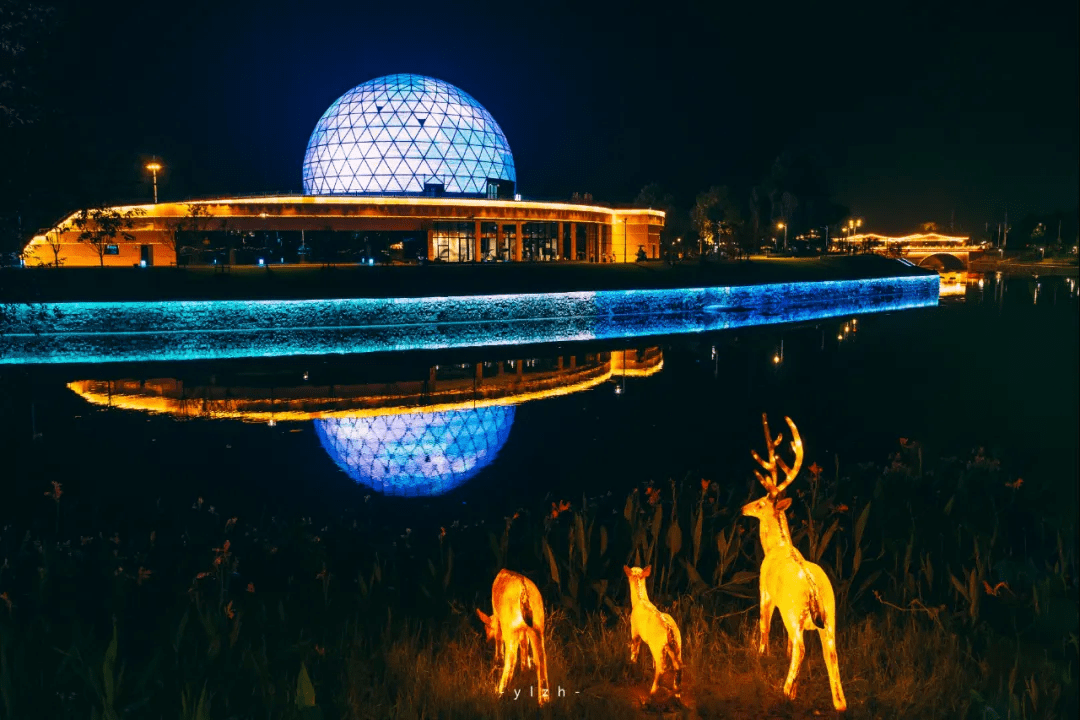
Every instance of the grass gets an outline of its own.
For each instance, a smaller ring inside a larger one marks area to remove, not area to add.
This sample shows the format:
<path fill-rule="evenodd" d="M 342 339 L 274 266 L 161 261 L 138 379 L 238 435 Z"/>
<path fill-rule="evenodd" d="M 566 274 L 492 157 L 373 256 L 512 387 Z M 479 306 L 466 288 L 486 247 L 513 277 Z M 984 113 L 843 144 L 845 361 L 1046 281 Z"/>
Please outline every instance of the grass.
<path fill-rule="evenodd" d="M 304 266 L 234 267 L 227 274 L 210 267 L 99 268 L 92 267 L 0 269 L 0 303 L 84 301 L 134 301 L 196 299 L 289 299 L 397 297 L 664 288 L 759 284 L 764 283 L 855 279 L 927 273 L 877 255 L 797 259 L 760 259 L 735 263 L 681 263 L 671 266 L 658 261 L 624 264 L 552 263 L 431 264 L 424 266 Z"/>
<path fill-rule="evenodd" d="M 774 621 L 771 654 L 756 655 L 756 569 L 761 557 L 755 524 L 737 514 L 739 505 L 762 492 L 756 484 L 687 478 L 612 496 L 557 502 L 474 527 L 409 530 L 393 536 L 370 529 L 377 505 L 333 519 L 271 518 L 249 521 L 223 515 L 201 498 L 184 508 L 135 509 L 119 528 L 97 529 L 74 508 L 90 500 L 70 497 L 56 483 L 44 489 L 41 507 L 2 528 L 0 547 L 0 718 L 414 718 L 537 717 L 535 700 L 494 697 L 496 666 L 473 609 L 490 610 L 490 581 L 503 565 L 522 571 L 537 581 L 545 597 L 549 671 L 552 690 L 567 690 L 538 716 L 560 718 L 676 717 L 799 718 L 833 714 L 819 644 L 811 635 L 795 701 L 779 692 L 787 666 L 782 624 Z M 838 599 L 840 666 L 851 717 L 1034 718 L 1074 717 L 1077 710 L 1078 635 L 1075 497 L 1012 477 L 985 453 L 929 461 L 916 443 L 906 442 L 885 466 L 809 467 L 793 486 L 792 530 L 795 543 L 830 574 Z M 643 706 L 651 678 L 650 660 L 628 661 L 629 609 L 623 563 L 654 565 L 650 597 L 679 622 L 684 640 L 684 703 L 663 695 Z M 532 678 L 519 669 L 511 685 L 526 692 Z"/>

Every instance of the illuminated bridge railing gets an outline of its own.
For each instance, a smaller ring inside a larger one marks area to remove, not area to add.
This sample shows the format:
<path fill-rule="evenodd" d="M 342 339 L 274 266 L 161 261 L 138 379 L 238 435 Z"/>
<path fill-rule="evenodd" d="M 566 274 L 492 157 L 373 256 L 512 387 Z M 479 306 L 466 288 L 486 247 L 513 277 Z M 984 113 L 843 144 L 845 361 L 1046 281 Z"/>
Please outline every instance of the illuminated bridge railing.
<path fill-rule="evenodd" d="M 638 337 L 701 332 L 933 306 L 939 301 L 939 277 L 930 274 L 904 277 L 730 287 L 418 298 L 260 301 L 77 302 L 15 307 L 5 318 L 0 334 L 0 363 L 16 364 L 215 359 L 402 351 Z"/>

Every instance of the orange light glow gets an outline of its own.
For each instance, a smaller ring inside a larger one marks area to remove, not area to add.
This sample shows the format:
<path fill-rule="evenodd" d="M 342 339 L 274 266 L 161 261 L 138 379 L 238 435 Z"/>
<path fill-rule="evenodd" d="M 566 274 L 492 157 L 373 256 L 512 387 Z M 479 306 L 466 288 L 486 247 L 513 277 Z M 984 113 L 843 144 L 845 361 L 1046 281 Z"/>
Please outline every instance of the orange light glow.
<path fill-rule="evenodd" d="M 862 242 L 868 240 L 889 243 L 935 242 L 948 243 L 966 243 L 970 241 L 970 237 L 964 236 L 949 236 L 937 233 L 918 233 L 902 236 L 887 236 L 871 233 L 854 234 L 842 239 L 845 242 Z"/>
<path fill-rule="evenodd" d="M 445 412 L 458 410 L 511 405 L 581 392 L 602 384 L 616 375 L 609 366 L 596 374 L 583 380 L 559 386 L 527 391 L 515 391 L 503 397 L 473 397 L 457 402 L 437 402 L 429 405 L 416 403 L 416 398 L 384 396 L 377 407 L 365 407 L 358 398 L 357 407 L 322 411 L 317 410 L 292 409 L 293 404 L 302 408 L 307 402 L 303 399 L 293 401 L 282 399 L 275 402 L 273 409 L 261 410 L 236 409 L 244 404 L 242 398 L 233 397 L 221 400 L 182 399 L 152 394 L 118 392 L 114 386 L 110 391 L 108 383 L 90 380 L 75 381 L 68 384 L 68 388 L 92 404 L 130 410 L 179 416 L 207 416 L 223 419 L 237 419 L 252 423 L 295 422 L 322 419 L 352 417 L 371 417 L 415 412 L 421 408 L 426 412 Z M 622 371 L 628 376 L 644 376 L 653 374 L 662 368 L 662 361 L 651 368 Z"/>
<path fill-rule="evenodd" d="M 503 568 L 495 578 L 492 588 L 493 615 L 489 616 L 477 609 L 477 615 L 484 624 L 487 638 L 495 641 L 497 663 L 501 659 L 503 665 L 496 692 L 502 695 L 513 675 L 516 664 L 531 668 L 534 663 L 537 670 L 537 691 L 539 704 L 543 705 L 550 699 L 544 640 L 544 608 L 542 598 L 536 585 L 525 576 Z"/>
<path fill-rule="evenodd" d="M 741 514 L 759 519 L 760 538 L 765 555 L 759 571 L 760 595 L 760 629 L 759 654 L 765 654 L 768 650 L 771 621 L 775 610 L 779 610 L 788 635 L 791 652 L 791 661 L 783 689 L 786 697 L 795 698 L 797 677 L 805 652 L 804 631 L 814 629 L 819 632 L 835 710 L 846 711 L 846 703 L 839 676 L 835 626 L 836 619 L 834 594 L 829 578 L 818 564 L 807 561 L 793 544 L 785 512 L 792 502 L 790 498 L 781 499 L 781 494 L 796 477 L 803 462 L 804 448 L 797 428 L 790 418 L 784 417 L 792 433 L 791 449 L 795 457 L 790 468 L 776 452 L 783 438 L 781 433 L 773 439 L 766 416 L 762 415 L 768 455 L 764 460 L 752 449 L 751 454 L 765 472 L 755 470 L 755 474 L 767 492 L 767 496 L 743 506 Z M 778 471 L 783 471 L 785 479 L 780 483 Z"/>
<path fill-rule="evenodd" d="M 151 162 L 144 167 L 151 172 L 159 172 L 162 168 L 161 164 L 156 162 Z"/>
<path fill-rule="evenodd" d="M 649 600 L 645 581 L 651 574 L 651 565 L 644 568 L 623 566 L 630 583 L 632 603 L 630 657 L 631 664 L 636 662 L 642 640 L 646 643 L 654 660 L 654 677 L 650 690 L 650 696 L 656 693 L 661 675 L 667 670 L 672 670 L 674 696 L 679 699 L 682 671 L 681 634 L 677 625 L 670 615 L 662 612 Z"/>

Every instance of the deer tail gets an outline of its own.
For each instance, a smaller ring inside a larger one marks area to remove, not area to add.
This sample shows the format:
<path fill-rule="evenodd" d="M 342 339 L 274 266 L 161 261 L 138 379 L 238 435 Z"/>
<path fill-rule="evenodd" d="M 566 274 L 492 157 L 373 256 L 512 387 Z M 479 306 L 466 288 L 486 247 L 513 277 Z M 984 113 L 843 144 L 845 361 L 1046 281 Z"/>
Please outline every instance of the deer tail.
<path fill-rule="evenodd" d="M 818 629 L 824 629 L 825 625 L 825 614 L 821 602 L 817 586 L 809 572 L 806 572 L 809 590 L 809 609 L 811 620 Z"/>
<path fill-rule="evenodd" d="M 667 634 L 665 649 L 670 661 L 672 668 L 677 671 L 681 669 L 681 661 L 679 657 L 679 648 L 678 641 L 675 636 L 673 628 L 665 623 Z"/>

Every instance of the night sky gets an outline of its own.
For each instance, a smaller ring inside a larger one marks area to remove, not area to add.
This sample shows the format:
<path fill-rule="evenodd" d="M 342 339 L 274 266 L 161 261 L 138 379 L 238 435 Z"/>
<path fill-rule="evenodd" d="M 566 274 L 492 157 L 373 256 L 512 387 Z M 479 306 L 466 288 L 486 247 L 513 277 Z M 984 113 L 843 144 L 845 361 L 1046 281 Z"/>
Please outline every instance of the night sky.
<path fill-rule="evenodd" d="M 302 159 L 310 132 L 330 102 L 360 82 L 395 71 L 431 75 L 455 84 L 479 100 L 499 122 L 513 149 L 521 193 L 532 198 L 567 199 L 576 190 L 613 203 L 630 202 L 645 183 L 658 181 L 688 207 L 697 192 L 721 183 L 743 192 L 764 179 L 776 155 L 792 148 L 819 157 L 835 199 L 867 219 L 868 229 L 901 232 L 931 220 L 969 230 L 1023 213 L 1076 209 L 1078 192 L 1078 3 L 1013 2 L 899 4 L 666 2 L 587 7 L 585 3 L 323 2 L 102 2 L 52 0 L 57 10 L 50 34 L 41 40 L 30 80 L 39 105 L 37 122 L 13 131 L 19 150 L 7 171 L 19 166 L 19 187 L 40 226 L 82 203 L 150 198 L 150 183 L 140 166 L 155 155 L 167 166 L 159 187 L 162 199 L 300 191 Z"/>

